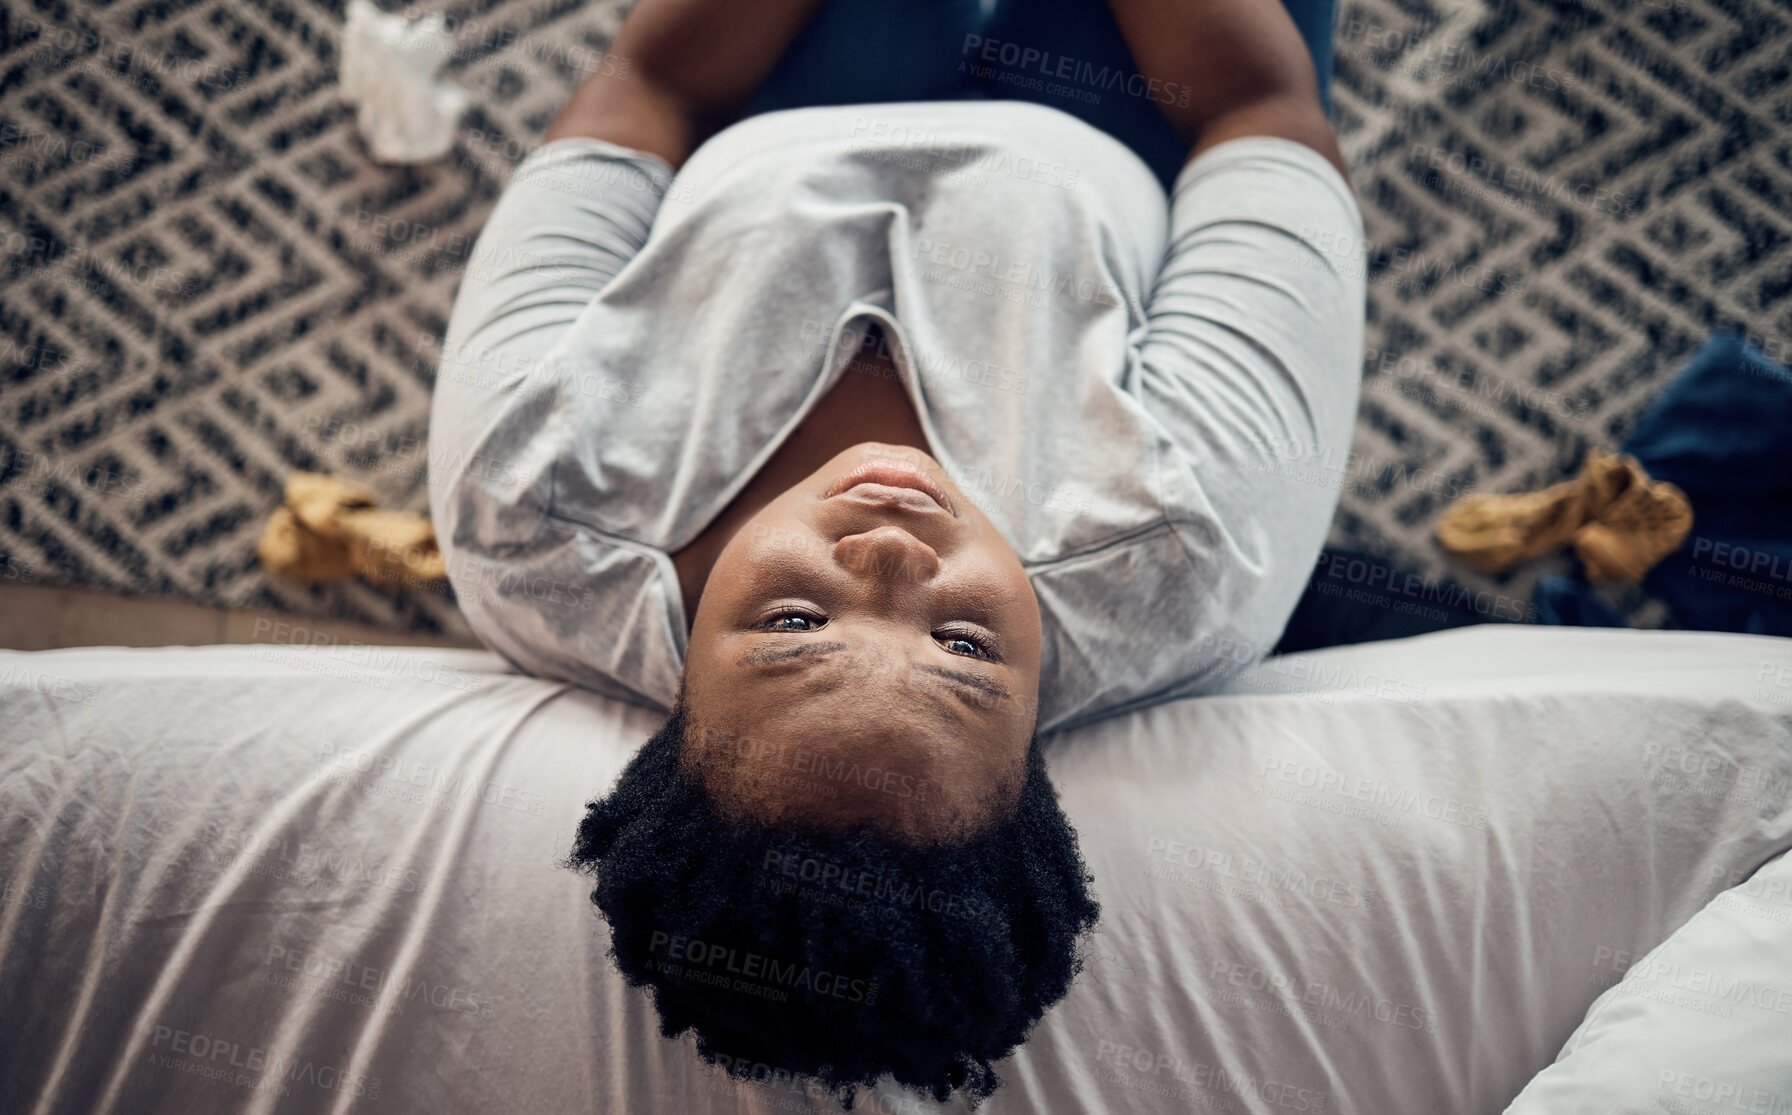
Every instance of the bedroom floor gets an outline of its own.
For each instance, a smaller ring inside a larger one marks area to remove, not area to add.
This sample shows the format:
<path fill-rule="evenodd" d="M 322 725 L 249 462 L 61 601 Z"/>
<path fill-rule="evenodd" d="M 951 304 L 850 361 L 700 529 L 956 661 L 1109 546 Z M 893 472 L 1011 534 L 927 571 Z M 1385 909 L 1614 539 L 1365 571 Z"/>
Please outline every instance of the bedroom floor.
<path fill-rule="evenodd" d="M 235 610 L 214 608 L 169 598 L 129 598 L 101 592 L 55 586 L 0 584 L 0 649 L 32 651 L 79 646 L 159 646 L 324 641 L 329 643 L 461 647 L 478 647 L 477 641 L 396 631 L 344 621 L 300 618 L 268 610 Z"/>
<path fill-rule="evenodd" d="M 1 45 L 18 135 L 0 163 L 11 262 L 0 282 L 0 358 L 12 359 L 0 412 L 0 646 L 215 641 L 272 614 L 320 627 L 378 628 L 380 642 L 465 642 L 472 637 L 448 594 L 285 583 L 259 567 L 255 543 L 293 470 L 328 472 L 368 484 L 395 510 L 426 506 L 428 408 L 444 322 L 473 241 L 509 175 L 572 90 L 578 60 L 606 50 L 627 0 L 549 6 L 514 0 L 445 7 L 466 25 L 446 71 L 476 103 L 450 157 L 420 168 L 373 163 L 336 88 L 340 8 L 199 2 L 168 5 L 85 5 L 81 16 L 33 17 Z M 1286 461 L 1289 472 L 1340 485 L 1340 506 L 1328 541 L 1442 583 L 1522 601 L 1548 562 L 1493 579 L 1451 564 L 1431 537 L 1438 513 L 1463 493 L 1533 491 L 1570 476 L 1588 448 L 1615 449 L 1692 352 L 1716 328 L 1742 331 L 1783 362 L 1792 332 L 1792 52 L 1786 0 L 1348 0 L 1339 6 L 1333 115 L 1364 212 L 1369 288 L 1363 392 L 1355 440 Z M 111 67 L 98 44 L 141 43 L 146 58 L 191 59 L 208 78 Z M 157 283 L 113 281 L 149 266 Z"/>

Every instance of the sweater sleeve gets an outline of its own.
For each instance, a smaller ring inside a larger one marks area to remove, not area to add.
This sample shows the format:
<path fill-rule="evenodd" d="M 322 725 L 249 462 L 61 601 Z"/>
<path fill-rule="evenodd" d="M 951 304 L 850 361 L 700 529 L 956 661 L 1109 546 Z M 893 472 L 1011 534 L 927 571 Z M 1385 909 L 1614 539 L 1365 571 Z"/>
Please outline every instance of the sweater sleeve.
<path fill-rule="evenodd" d="M 522 161 L 469 257 L 447 330 L 432 403 L 429 457 L 431 508 L 452 585 L 471 626 L 486 644 L 531 674 L 580 684 L 623 699 L 664 705 L 676 677 L 661 667 L 683 636 L 660 621 L 666 610 L 640 607 L 634 615 L 610 615 L 609 603 L 619 599 L 650 601 L 667 590 L 660 556 L 553 516 L 556 467 L 565 448 L 575 443 L 579 404 L 626 388 L 607 371 L 564 351 L 575 323 L 643 248 L 674 176 L 662 159 L 597 139 L 569 138 L 549 143 Z"/>
<path fill-rule="evenodd" d="M 1202 584 L 1213 644 L 1235 667 L 1266 652 L 1279 636 L 1317 558 L 1346 478 L 1360 382 L 1365 308 L 1362 218 L 1349 186 L 1331 163 L 1305 145 L 1274 137 L 1246 137 L 1217 145 L 1184 167 L 1173 188 L 1166 256 L 1146 307 L 1147 326 L 1133 338 L 1134 393 L 1160 429 L 1166 446 L 1159 480 L 1185 520 L 1175 525 Z M 1189 662 L 1189 673 L 1214 679 L 1209 663 Z"/>
<path fill-rule="evenodd" d="M 467 261 L 444 341 L 434 420 L 466 416 L 476 423 L 491 416 L 492 398 L 513 390 L 522 377 L 543 375 L 540 363 L 584 309 L 641 249 L 673 177 L 669 166 L 656 156 L 593 138 L 566 138 L 546 144 L 522 161 L 494 208 Z"/>

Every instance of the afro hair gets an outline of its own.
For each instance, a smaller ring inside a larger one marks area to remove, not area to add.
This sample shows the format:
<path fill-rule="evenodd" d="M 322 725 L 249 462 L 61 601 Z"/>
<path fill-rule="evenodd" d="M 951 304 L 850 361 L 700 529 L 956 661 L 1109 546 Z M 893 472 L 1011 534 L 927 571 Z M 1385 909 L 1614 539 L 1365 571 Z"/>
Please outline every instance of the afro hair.
<path fill-rule="evenodd" d="M 1002 1083 L 991 1065 L 1017 1047 L 1048 1007 L 1063 997 L 1082 964 L 1079 943 L 1100 916 L 1076 838 L 1047 777 L 1039 737 L 1029 744 L 1025 780 L 1014 808 L 975 833 L 925 847 L 893 839 L 864 824 L 843 831 L 725 816 L 679 762 L 689 723 L 681 700 L 664 726 L 634 756 L 607 797 L 589 803 L 567 866 L 596 876 L 591 898 L 610 925 L 612 957 L 631 986 L 650 988 L 666 1038 L 694 1031 L 699 1055 L 741 1080 L 768 1066 L 817 1081 L 845 1105 L 885 1074 L 944 1103 L 956 1089 L 975 1107 Z"/>

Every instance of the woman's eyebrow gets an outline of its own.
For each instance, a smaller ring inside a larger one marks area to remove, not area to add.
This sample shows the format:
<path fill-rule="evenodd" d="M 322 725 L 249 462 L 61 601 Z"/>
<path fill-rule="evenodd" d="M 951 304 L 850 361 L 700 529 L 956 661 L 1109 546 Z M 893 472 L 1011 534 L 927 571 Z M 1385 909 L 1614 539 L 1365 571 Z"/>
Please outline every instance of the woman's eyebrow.
<path fill-rule="evenodd" d="M 766 666 L 806 658 L 820 658 L 846 648 L 846 644 L 838 641 L 806 642 L 792 646 L 756 648 L 747 650 L 736 659 L 736 666 Z"/>

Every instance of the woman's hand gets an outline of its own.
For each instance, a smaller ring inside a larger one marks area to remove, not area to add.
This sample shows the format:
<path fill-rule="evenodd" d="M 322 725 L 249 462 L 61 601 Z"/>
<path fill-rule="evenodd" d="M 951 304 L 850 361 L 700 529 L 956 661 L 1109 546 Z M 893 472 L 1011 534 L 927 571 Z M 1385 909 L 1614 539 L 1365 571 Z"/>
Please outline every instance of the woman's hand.
<path fill-rule="evenodd" d="M 814 16 L 822 0 L 640 0 L 626 18 L 600 70 L 583 83 L 549 129 L 546 140 L 586 135 L 660 156 L 676 170 L 703 140 L 730 122 L 764 82 L 790 44 Z"/>

